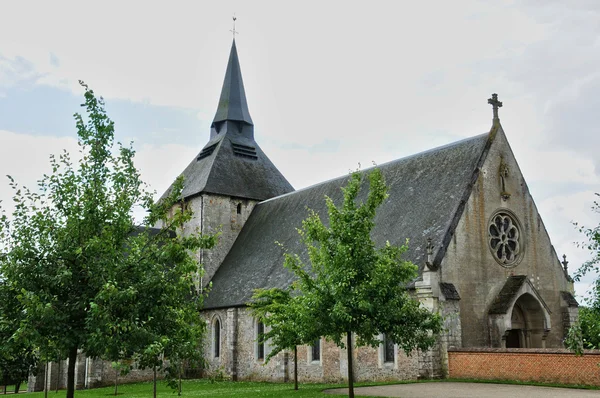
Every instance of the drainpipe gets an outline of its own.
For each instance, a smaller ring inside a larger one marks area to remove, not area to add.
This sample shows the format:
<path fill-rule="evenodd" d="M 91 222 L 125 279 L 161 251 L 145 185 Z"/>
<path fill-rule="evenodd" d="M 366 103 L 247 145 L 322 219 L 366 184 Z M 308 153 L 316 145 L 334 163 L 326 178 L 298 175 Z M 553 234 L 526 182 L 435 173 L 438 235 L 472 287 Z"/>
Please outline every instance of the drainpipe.
<path fill-rule="evenodd" d="M 89 388 L 89 383 L 88 379 L 89 373 L 89 367 L 90 361 L 89 357 L 86 356 L 85 368 L 84 383 L 84 388 L 87 389 Z"/>
<path fill-rule="evenodd" d="M 203 228 L 204 208 L 204 197 L 202 194 L 200 197 L 201 201 L 200 212 L 200 231 L 202 235 L 204 232 Z M 200 250 L 200 255 L 199 264 L 203 264 L 203 258 L 204 250 L 202 247 Z M 200 292 L 202 295 L 203 289 L 203 277 L 204 276 L 200 277 Z"/>

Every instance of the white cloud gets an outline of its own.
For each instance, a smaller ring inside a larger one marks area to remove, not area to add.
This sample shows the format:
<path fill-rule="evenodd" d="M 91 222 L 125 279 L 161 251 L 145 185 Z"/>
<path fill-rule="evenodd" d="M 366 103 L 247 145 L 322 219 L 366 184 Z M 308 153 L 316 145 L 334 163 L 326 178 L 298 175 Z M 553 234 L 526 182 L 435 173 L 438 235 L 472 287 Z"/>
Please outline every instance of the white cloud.
<path fill-rule="evenodd" d="M 191 148 L 186 146 L 175 144 L 171 144 L 160 146 L 146 144 L 141 146 L 137 151 L 136 156 L 136 166 L 140 170 L 143 180 L 149 184 L 151 189 L 156 191 L 155 199 L 159 198 L 176 178 L 199 152 L 199 148 Z"/>
<path fill-rule="evenodd" d="M 37 181 L 46 173 L 51 173 L 49 154 L 60 154 L 65 149 L 71 153 L 75 159 L 78 152 L 77 142 L 74 138 L 66 137 L 37 136 L 26 134 L 19 134 L 12 132 L 0 130 L 0 164 L 0 168 L 2 175 L 0 179 L 0 198 L 3 208 L 10 214 L 13 208 L 12 201 L 13 193 L 4 175 L 11 175 L 19 185 L 28 187 L 34 191 L 37 187 Z"/>
<path fill-rule="evenodd" d="M 70 137 L 39 136 L 0 130 L 0 169 L 4 175 L 11 175 L 19 185 L 28 187 L 34 191 L 37 187 L 37 181 L 46 173 L 51 173 L 49 154 L 57 155 L 66 150 L 70 153 L 73 161 L 79 159 L 79 149 L 76 138 Z M 151 145 L 145 145 L 137 149 L 135 163 L 141 173 L 142 179 L 150 185 L 150 189 L 157 191 L 157 198 L 161 195 L 197 152 L 195 149 L 180 145 L 172 144 L 159 147 Z M 8 183 L 8 179 L 0 179 L 0 202 L 9 215 L 13 211 L 12 199 L 13 193 Z"/>

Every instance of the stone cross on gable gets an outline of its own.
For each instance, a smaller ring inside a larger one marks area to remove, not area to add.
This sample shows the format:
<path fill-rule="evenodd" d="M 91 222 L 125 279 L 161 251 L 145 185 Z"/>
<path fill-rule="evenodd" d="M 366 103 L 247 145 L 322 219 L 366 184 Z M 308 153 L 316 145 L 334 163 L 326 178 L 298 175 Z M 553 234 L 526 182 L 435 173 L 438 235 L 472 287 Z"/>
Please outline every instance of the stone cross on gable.
<path fill-rule="evenodd" d="M 498 95 L 495 93 L 493 93 L 491 98 L 488 99 L 488 104 L 491 104 L 493 108 L 493 116 L 494 120 L 499 120 L 498 113 L 498 108 L 502 107 L 502 102 L 498 101 Z"/>

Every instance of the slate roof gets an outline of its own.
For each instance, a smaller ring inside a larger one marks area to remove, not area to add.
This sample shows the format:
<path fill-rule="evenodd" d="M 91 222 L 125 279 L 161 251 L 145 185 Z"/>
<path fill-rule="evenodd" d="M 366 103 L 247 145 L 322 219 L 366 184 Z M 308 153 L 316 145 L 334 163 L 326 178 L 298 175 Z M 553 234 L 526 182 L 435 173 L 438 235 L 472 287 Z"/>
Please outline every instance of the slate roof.
<path fill-rule="evenodd" d="M 253 126 L 253 123 L 248 108 L 236 46 L 234 39 L 231 49 L 225 77 L 217 110 L 212 124 L 226 120 L 243 121 Z"/>
<path fill-rule="evenodd" d="M 452 283 L 440 282 L 439 284 L 441 292 L 447 300 L 460 300 L 460 296 L 456 288 Z"/>
<path fill-rule="evenodd" d="M 255 141 L 233 133 L 225 133 L 217 136 L 208 142 L 204 148 L 189 164 L 183 172 L 184 180 L 183 196 L 186 198 L 204 192 L 258 200 L 264 200 L 290 192 L 295 190 L 266 155 Z M 254 148 L 256 159 L 234 154 L 233 144 Z M 209 147 L 216 145 L 209 156 L 202 157 L 203 150 Z M 171 188 L 163 196 L 167 195 Z"/>
<path fill-rule="evenodd" d="M 381 247 L 388 239 L 392 245 L 403 245 L 406 239 L 410 239 L 409 249 L 405 257 L 418 265 L 421 273 L 426 259 L 426 239 L 431 236 L 434 247 L 434 264 L 439 264 L 444 254 L 478 174 L 478 168 L 482 163 L 489 148 L 490 139 L 487 133 L 442 147 L 384 164 L 380 166 L 389 189 L 389 198 L 378 210 L 372 235 L 377 245 Z M 251 298 L 254 289 L 266 287 L 287 287 L 293 280 L 291 273 L 283 267 L 283 251 L 275 242 L 281 242 L 290 253 L 297 253 L 306 261 L 307 254 L 296 230 L 307 216 L 307 207 L 326 216 L 324 195 L 330 196 L 336 204 L 341 202 L 342 196 L 340 188 L 347 183 L 348 175 L 259 203 L 254 209 L 233 246 L 212 279 L 213 287 L 205 302 L 205 308 L 216 308 L 242 306 Z M 364 188 L 360 193 L 365 196 Z"/>
<path fill-rule="evenodd" d="M 510 304 L 512 300 L 523 284 L 526 280 L 527 276 L 523 275 L 519 275 L 517 276 L 510 276 L 507 280 L 505 284 L 500 292 L 490 307 L 489 314 L 505 314 L 509 310 Z"/>

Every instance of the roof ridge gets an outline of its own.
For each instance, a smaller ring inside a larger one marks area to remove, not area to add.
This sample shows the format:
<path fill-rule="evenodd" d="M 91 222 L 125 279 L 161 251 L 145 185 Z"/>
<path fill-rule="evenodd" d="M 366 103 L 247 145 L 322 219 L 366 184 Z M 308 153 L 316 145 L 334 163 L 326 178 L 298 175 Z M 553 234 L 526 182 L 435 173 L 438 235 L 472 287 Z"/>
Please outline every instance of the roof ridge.
<path fill-rule="evenodd" d="M 440 246 L 437 250 L 433 260 L 434 267 L 440 265 L 442 260 L 446 253 L 448 246 L 462 216 L 466 205 L 473 190 L 473 187 L 479 177 L 479 172 L 485 161 L 490 148 L 495 139 L 498 128 L 495 123 L 489 132 L 477 136 L 472 138 L 479 138 L 486 137 L 486 142 L 482 149 L 479 159 L 475 165 L 471 179 L 467 184 L 461 198 L 453 212 L 454 216 L 446 227 L 446 230 Z"/>
<path fill-rule="evenodd" d="M 470 137 L 469 137 L 433 148 L 403 157 L 365 168 L 360 170 L 360 172 L 366 172 L 378 167 L 387 167 L 394 164 L 431 153 L 454 147 L 460 144 L 463 144 L 469 141 L 478 139 L 488 135 L 490 133 L 485 133 Z M 348 177 L 348 175 L 344 175 L 336 177 L 301 188 L 291 192 L 268 199 L 257 204 L 257 206 L 264 203 L 277 200 L 278 199 L 290 195 L 313 189 L 322 185 L 330 183 L 337 180 L 341 180 Z"/>

